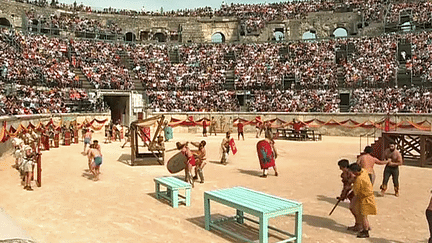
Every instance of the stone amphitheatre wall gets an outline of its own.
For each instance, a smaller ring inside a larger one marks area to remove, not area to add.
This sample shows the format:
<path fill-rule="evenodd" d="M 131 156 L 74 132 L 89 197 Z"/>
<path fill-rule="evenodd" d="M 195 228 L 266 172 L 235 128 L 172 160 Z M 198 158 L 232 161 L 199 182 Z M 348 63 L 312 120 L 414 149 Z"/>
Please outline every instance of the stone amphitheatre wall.
<path fill-rule="evenodd" d="M 293 120 L 294 118 L 301 121 L 306 121 L 316 119 L 326 122 L 332 119 L 336 121 L 342 121 L 351 119 L 360 123 L 366 121 L 381 122 L 387 114 L 349 113 L 340 113 L 336 114 L 324 113 L 241 113 L 228 112 L 222 113 L 170 113 L 161 112 L 150 114 L 147 116 L 163 114 L 168 120 L 172 117 L 183 120 L 191 116 L 193 117 L 195 121 L 205 117 L 208 118 L 214 117 L 218 123 L 218 128 L 220 128 L 221 116 L 226 121 L 226 132 L 229 126 L 235 134 L 238 130 L 232 126 L 232 121 L 238 117 L 247 120 L 251 120 L 260 115 L 263 121 L 264 121 L 276 118 L 282 119 L 284 121 L 289 122 Z M 319 128 L 312 128 L 315 130 L 320 132 L 321 134 L 331 136 L 359 136 L 363 134 L 375 132 L 373 128 L 348 128 L 341 126 L 322 126 Z M 392 114 L 389 119 L 393 122 L 409 121 L 417 123 L 426 120 L 432 123 L 432 116 L 429 114 Z M 175 127 L 174 132 L 202 133 L 202 126 L 197 127 Z M 255 126 L 244 126 L 245 133 L 256 133 Z M 381 136 L 381 131 L 376 129 L 376 135 Z"/>
<path fill-rule="evenodd" d="M 26 127 L 31 123 L 36 126 L 39 122 L 46 123 L 53 119 L 54 123 L 57 124 L 61 121 L 67 121 L 75 120 L 79 123 L 81 123 L 85 120 L 92 121 L 90 120 L 96 119 L 101 120 L 108 119 L 107 124 L 108 124 L 111 118 L 111 113 L 72 113 L 68 114 L 49 114 L 18 116 L 6 116 L 0 117 L 0 124 L 3 124 L 5 121 L 8 129 L 12 126 L 17 129 L 20 124 Z M 0 157 L 9 151 L 12 147 L 11 140 L 9 140 L 3 143 L 0 143 Z"/>
<path fill-rule="evenodd" d="M 191 42 L 202 43 L 206 43 L 211 42 L 212 35 L 216 33 L 221 33 L 224 37 L 226 42 L 263 42 L 271 40 L 276 29 L 284 31 L 284 40 L 295 40 L 302 39 L 302 36 L 305 32 L 312 31 L 316 33 L 317 38 L 326 38 L 330 37 L 335 29 L 340 28 L 346 29 L 349 36 L 375 35 L 383 32 L 383 24 L 371 24 L 365 29 L 359 30 L 358 25 L 361 21 L 361 16 L 356 12 L 348 12 L 340 13 L 330 11 L 326 12 L 311 13 L 304 19 L 295 19 L 274 21 L 267 24 L 265 28 L 257 35 L 249 36 L 240 36 L 240 24 L 238 19 L 234 17 L 166 17 L 162 16 L 158 17 L 148 16 L 130 16 L 107 14 L 85 13 L 81 12 L 76 14 L 81 17 L 94 19 L 104 24 L 111 23 L 115 23 L 121 27 L 125 33 L 133 33 L 139 42 L 142 33 L 149 33 L 152 35 L 159 33 L 166 35 L 170 33 L 175 33 L 179 34 L 178 41 L 172 43 L 187 43 Z M 23 24 L 23 19 L 26 11 L 33 9 L 37 14 L 44 15 L 56 14 L 58 15 L 67 13 L 66 11 L 49 8 L 42 8 L 32 5 L 10 1 L 0 0 L 0 18 L 6 18 L 14 28 L 21 28 Z"/>

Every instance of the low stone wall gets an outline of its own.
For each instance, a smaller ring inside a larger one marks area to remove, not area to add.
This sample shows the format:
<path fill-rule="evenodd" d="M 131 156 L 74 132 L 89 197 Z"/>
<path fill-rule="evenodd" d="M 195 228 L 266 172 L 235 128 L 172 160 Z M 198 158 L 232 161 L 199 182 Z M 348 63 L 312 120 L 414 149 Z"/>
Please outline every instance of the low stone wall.
<path fill-rule="evenodd" d="M 53 119 L 54 123 L 57 124 L 63 120 L 77 120 L 78 123 L 82 123 L 86 119 L 89 121 L 96 119 L 101 120 L 108 119 L 107 125 L 111 118 L 110 113 L 69 113 L 67 114 L 46 114 L 30 115 L 10 116 L 6 116 L 0 117 L 0 122 L 6 122 L 8 131 L 11 125 L 16 129 L 21 124 L 26 127 L 31 123 L 36 126 L 40 122 L 45 123 Z M 11 140 L 9 140 L 4 143 L 0 143 L 0 157 L 4 155 L 8 151 L 12 148 Z"/>
<path fill-rule="evenodd" d="M 359 123 L 367 121 L 378 122 L 382 121 L 385 118 L 386 114 L 355 113 L 339 113 L 335 114 L 329 113 L 259 113 L 237 112 L 223 112 L 219 113 L 215 112 L 212 113 L 208 112 L 175 113 L 163 112 L 156 112 L 148 114 L 148 116 L 163 114 L 168 120 L 172 117 L 183 120 L 190 116 L 192 116 L 195 121 L 205 117 L 209 118 L 214 117 L 218 123 L 218 129 L 221 133 L 221 123 L 225 122 L 225 127 L 224 132 L 229 130 L 236 132 L 236 128 L 232 126 L 232 121 L 237 118 L 251 120 L 260 115 L 263 121 L 264 121 L 276 118 L 282 119 L 284 121 L 289 122 L 295 119 L 302 121 L 306 121 L 316 119 L 326 122 L 332 119 L 339 122 L 350 119 Z M 335 125 L 328 125 L 313 129 L 320 132 L 321 134 L 331 136 L 359 136 L 363 134 L 375 132 L 379 137 L 381 134 L 381 130 L 372 128 L 364 128 L 360 127 L 356 128 L 351 128 Z M 400 122 L 404 121 L 419 122 L 426 120 L 432 122 L 432 114 L 423 114 L 401 113 L 399 114 L 391 114 L 389 119 L 393 122 Z M 202 127 L 181 127 L 179 126 L 174 128 L 174 133 L 177 132 L 202 133 Z M 245 126 L 244 131 L 247 133 L 256 133 L 255 126 Z"/>

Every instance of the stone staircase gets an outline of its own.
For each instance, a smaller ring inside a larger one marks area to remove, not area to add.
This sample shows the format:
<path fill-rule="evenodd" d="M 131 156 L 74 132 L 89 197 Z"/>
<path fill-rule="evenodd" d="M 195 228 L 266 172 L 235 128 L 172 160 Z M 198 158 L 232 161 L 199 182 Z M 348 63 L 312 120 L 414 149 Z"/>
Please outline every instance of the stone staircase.
<path fill-rule="evenodd" d="M 134 90 L 140 91 L 144 91 L 145 89 L 141 81 L 137 77 L 136 79 L 137 74 L 135 70 L 132 68 L 134 68 L 134 64 L 132 60 L 130 59 L 129 54 L 124 50 L 120 50 L 122 51 L 118 51 L 118 55 L 120 56 L 120 60 L 123 65 L 129 70 L 129 74 L 133 83 L 134 83 Z"/>
<path fill-rule="evenodd" d="M 229 90 L 234 90 L 236 89 L 235 84 L 235 73 L 234 69 L 229 69 L 231 70 L 227 70 L 227 71 L 225 74 L 226 79 L 224 85 L 224 89 Z M 227 52 L 224 56 L 224 60 L 227 61 L 235 61 L 236 59 L 235 52 L 233 51 L 229 51 L 231 52 Z"/>
<path fill-rule="evenodd" d="M 230 60 L 234 61 L 236 60 L 236 56 L 234 51 L 230 51 L 230 52 L 225 53 L 224 58 L 225 61 L 230 61 Z"/>
<path fill-rule="evenodd" d="M 343 66 L 342 65 L 338 65 L 337 68 L 337 74 L 336 72 L 338 83 L 338 87 L 341 88 L 346 86 L 345 80 L 346 82 L 345 75 L 345 70 Z"/>
<path fill-rule="evenodd" d="M 174 48 L 170 50 L 169 53 L 170 62 L 173 64 L 179 64 L 181 62 L 178 48 Z"/>
<path fill-rule="evenodd" d="M 288 47 L 284 46 L 283 48 L 282 46 L 279 50 L 280 61 L 282 62 L 286 62 L 289 58 L 289 51 Z"/>
<path fill-rule="evenodd" d="M 418 87 L 424 86 L 424 84 L 423 84 L 421 76 L 414 76 L 413 74 L 412 79 L 412 85 Z"/>
<path fill-rule="evenodd" d="M 344 113 L 348 113 L 350 109 L 350 105 L 341 105 L 340 103 L 339 108 L 340 112 Z"/>
<path fill-rule="evenodd" d="M 88 79 L 83 72 L 81 68 L 74 68 L 73 71 L 75 74 L 75 75 L 79 77 L 79 81 L 81 88 L 88 90 L 90 89 L 94 89 L 94 88 L 90 83 Z"/>
<path fill-rule="evenodd" d="M 73 71 L 77 77 L 78 75 L 80 85 L 79 86 L 84 89 L 88 90 L 90 89 L 94 89 L 95 87 L 91 84 L 81 68 L 75 67 L 74 66 Z M 76 57 L 78 56 L 75 49 L 74 49 L 72 45 L 69 44 L 68 47 L 68 51 L 69 49 L 68 55 L 69 61 L 72 61 L 72 57 Z"/>
<path fill-rule="evenodd" d="M 232 70 L 228 70 L 225 74 L 226 78 L 224 85 L 224 89 L 229 90 L 235 90 L 235 78 L 234 69 L 230 69 Z"/>
<path fill-rule="evenodd" d="M 381 160 L 381 158 L 382 160 L 384 155 L 383 140 L 384 138 L 382 137 L 380 137 L 376 139 L 375 140 L 370 146 L 372 147 L 373 151 L 371 154 L 373 156 Z M 363 153 L 362 151 L 357 157 L 361 156 Z"/>
<path fill-rule="evenodd" d="M 285 75 L 283 78 L 283 89 L 288 90 L 286 89 L 291 89 L 296 82 L 296 79 L 294 74 L 288 74 L 290 75 Z"/>
<path fill-rule="evenodd" d="M 398 68 L 397 75 L 397 85 L 398 87 L 402 87 L 406 86 L 407 87 L 411 87 L 411 75 L 410 70 L 407 70 L 405 65 L 404 64 L 400 64 Z"/>

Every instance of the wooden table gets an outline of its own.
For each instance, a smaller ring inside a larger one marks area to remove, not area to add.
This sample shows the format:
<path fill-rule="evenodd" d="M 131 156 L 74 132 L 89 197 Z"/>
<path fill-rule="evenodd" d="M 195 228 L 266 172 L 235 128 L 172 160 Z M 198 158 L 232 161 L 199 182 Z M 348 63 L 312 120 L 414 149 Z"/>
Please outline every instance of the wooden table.
<path fill-rule="evenodd" d="M 155 183 L 156 198 L 158 199 L 162 197 L 170 201 L 173 208 L 177 208 L 179 203 L 180 202 L 184 202 L 186 206 L 190 206 L 191 200 L 190 201 L 191 193 L 191 184 L 190 184 L 179 179 L 174 177 L 160 177 L 154 179 Z M 160 191 L 160 184 L 168 189 L 165 191 Z M 185 190 L 185 196 L 179 195 L 179 190 Z"/>
<path fill-rule="evenodd" d="M 293 130 L 295 129 L 288 128 L 277 128 L 278 138 L 292 140 L 301 141 L 305 141 L 309 140 L 314 141 L 322 140 L 322 135 L 318 132 L 314 130 L 308 130 L 310 129 L 305 130 L 301 130 L 297 133 Z"/>
<path fill-rule="evenodd" d="M 252 241 L 243 237 L 220 226 L 220 223 L 229 220 L 231 220 L 240 224 L 243 224 L 245 219 L 259 224 L 259 243 L 268 243 L 268 230 L 271 229 L 290 237 L 290 238 L 279 242 L 295 242 L 300 243 L 302 238 L 302 204 L 294 201 L 282 198 L 242 187 L 234 187 L 230 188 L 204 192 L 205 227 L 206 231 L 214 228 L 247 242 L 252 242 Z M 295 234 L 292 234 L 273 227 L 269 226 L 269 219 L 288 214 L 295 214 Z M 210 206 L 210 200 L 211 200 L 236 209 L 236 216 L 212 221 L 211 219 Z M 259 221 L 258 221 L 245 217 L 244 212 L 259 218 Z"/>

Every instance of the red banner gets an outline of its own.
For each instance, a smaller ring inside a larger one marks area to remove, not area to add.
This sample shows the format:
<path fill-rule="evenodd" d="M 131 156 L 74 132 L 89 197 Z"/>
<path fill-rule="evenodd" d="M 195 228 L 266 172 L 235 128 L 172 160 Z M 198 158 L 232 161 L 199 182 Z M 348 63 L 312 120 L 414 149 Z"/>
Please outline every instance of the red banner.
<path fill-rule="evenodd" d="M 51 126 L 52 127 L 56 130 L 60 130 L 61 126 L 61 124 L 55 125 L 52 119 L 49 121 L 44 125 L 41 121 L 35 126 L 30 121 L 27 127 L 27 128 L 22 124 L 19 125 L 17 129 L 16 129 L 12 126 L 9 127 L 9 131 L 7 128 L 7 124 L 4 120 L 2 128 L 0 132 L 0 142 L 2 143 L 7 141 L 8 139 L 16 137 L 20 132 L 26 133 L 27 132 L 31 129 L 36 129 L 41 132 L 45 131 L 47 127 Z M 103 128 L 104 124 L 108 119 L 101 121 L 94 119 L 92 121 L 87 123 L 86 119 L 82 124 L 77 125 L 78 130 L 84 126 L 90 127 L 95 130 L 100 130 Z"/>

